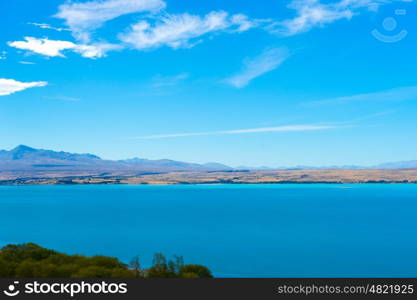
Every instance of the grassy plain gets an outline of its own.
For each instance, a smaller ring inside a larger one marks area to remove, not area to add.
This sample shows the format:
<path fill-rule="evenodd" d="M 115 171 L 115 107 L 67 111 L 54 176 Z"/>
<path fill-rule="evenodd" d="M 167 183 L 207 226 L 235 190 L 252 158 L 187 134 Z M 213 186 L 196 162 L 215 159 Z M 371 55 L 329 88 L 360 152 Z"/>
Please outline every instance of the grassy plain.
<path fill-rule="evenodd" d="M 310 170 L 285 170 L 239 171 L 217 172 L 173 172 L 150 174 L 125 174 L 121 173 L 91 174 L 69 174 L 65 175 L 49 174 L 39 174 L 35 177 L 23 177 L 12 174 L 0 176 L 0 185 L 43 184 L 43 185 L 58 184 L 148 184 L 161 185 L 184 184 L 239 184 L 286 183 L 417 183 L 417 169 L 380 170 L 372 169 L 355 170 L 343 169 L 314 169 Z"/>

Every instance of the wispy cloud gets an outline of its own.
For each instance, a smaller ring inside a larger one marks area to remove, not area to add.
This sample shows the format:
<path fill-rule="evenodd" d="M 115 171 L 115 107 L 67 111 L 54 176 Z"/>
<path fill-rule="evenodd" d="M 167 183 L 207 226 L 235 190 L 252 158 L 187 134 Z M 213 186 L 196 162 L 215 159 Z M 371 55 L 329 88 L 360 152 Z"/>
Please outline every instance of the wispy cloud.
<path fill-rule="evenodd" d="M 45 38 L 25 37 L 23 41 L 11 41 L 7 44 L 12 47 L 51 57 L 65 57 L 64 51 L 73 51 L 87 58 L 98 58 L 106 56 L 106 52 L 130 48 L 141 50 L 147 50 L 167 46 L 174 49 L 181 48 L 191 48 L 202 41 L 203 36 L 210 34 L 222 32 L 227 33 L 241 33 L 258 26 L 264 21 L 252 19 L 243 14 L 230 14 L 224 11 L 213 11 L 203 16 L 185 13 L 179 14 L 170 14 L 165 11 L 166 3 L 162 0 L 96 0 L 84 2 L 75 2 L 68 0 L 65 4 L 59 5 L 58 13 L 53 16 L 63 20 L 67 28 L 55 27 L 46 23 L 28 23 L 41 28 L 62 31 L 70 30 L 77 42 L 65 40 L 52 40 Z M 107 43 L 101 39 L 94 39 L 92 33 L 109 21 L 124 15 L 137 13 L 140 21 L 134 24 L 123 32 L 118 31 L 117 36 L 119 40 L 116 44 Z"/>
<path fill-rule="evenodd" d="M 131 139 L 163 139 L 167 138 L 188 137 L 199 136 L 222 135 L 236 135 L 241 134 L 260 133 L 283 132 L 293 132 L 312 131 L 325 130 L 337 128 L 336 126 L 328 125 L 287 125 L 289 126 L 267 127 L 260 128 L 242 129 L 235 130 L 215 131 L 208 132 L 186 133 L 178 133 L 168 134 L 154 135 L 135 137 Z"/>
<path fill-rule="evenodd" d="M 293 35 L 308 31 L 315 27 L 322 27 L 326 25 L 342 19 L 351 19 L 354 15 L 358 14 L 360 10 L 366 9 L 371 10 L 376 10 L 379 5 L 396 1 L 394 0 L 342 0 L 334 2 L 322 2 L 318 0 L 292 0 L 288 6 L 288 8 L 296 11 L 296 17 L 280 21 L 275 22 L 266 27 L 269 31 L 283 35 Z"/>
<path fill-rule="evenodd" d="M 250 19 L 247 15 L 243 14 L 236 14 L 231 17 L 231 24 L 238 25 L 238 27 L 234 30 L 237 32 L 244 32 L 253 28 L 257 27 L 266 20 Z"/>
<path fill-rule="evenodd" d="M 32 25 L 38 27 L 42 29 L 48 29 L 60 32 L 63 31 L 72 31 L 68 28 L 55 27 L 49 24 L 45 23 L 40 23 L 30 22 L 29 25 Z"/>
<path fill-rule="evenodd" d="M 29 88 L 38 87 L 43 87 L 47 85 L 47 82 L 43 81 L 33 82 L 21 82 L 16 80 L 0 78 L 0 96 L 3 96 L 10 95 L 16 92 L 22 91 Z"/>
<path fill-rule="evenodd" d="M 331 123 L 336 125 L 340 125 L 347 124 L 345 125 L 356 126 L 354 125 L 360 122 L 374 119 L 379 118 L 396 113 L 398 111 L 394 110 L 389 110 L 385 111 L 377 112 L 375 113 L 357 117 L 353 119 L 346 121 L 337 122 Z"/>
<path fill-rule="evenodd" d="M 279 48 L 275 48 L 269 49 L 265 51 L 258 56 L 254 58 L 250 59 L 246 59 L 243 70 L 239 73 L 229 78 L 225 79 L 225 82 L 237 88 L 242 88 L 246 86 L 254 79 L 264 74 L 274 70 L 280 66 L 290 55 L 288 49 L 284 47 Z"/>
<path fill-rule="evenodd" d="M 131 26 L 129 31 L 118 36 L 122 41 L 139 50 L 149 49 L 167 46 L 175 49 L 180 48 L 188 48 L 193 47 L 196 43 L 200 42 L 200 37 L 207 34 L 221 31 L 226 32 L 244 32 L 255 26 L 255 23 L 250 21 L 247 16 L 240 14 L 230 16 L 226 11 L 213 11 L 203 17 L 196 15 L 191 15 L 187 13 L 181 14 L 167 14 L 157 19 L 153 26 L 150 22 L 143 20 Z"/>
<path fill-rule="evenodd" d="M 0 51 L 0 60 L 5 60 L 7 57 L 7 52 L 5 51 Z"/>
<path fill-rule="evenodd" d="M 20 64 L 29 65 L 33 65 L 37 63 L 26 61 L 19 61 Z"/>
<path fill-rule="evenodd" d="M 74 52 L 79 53 L 82 57 L 94 59 L 99 58 L 105 57 L 109 51 L 117 51 L 122 49 L 123 48 L 121 45 L 113 44 L 103 42 L 101 43 L 95 43 L 87 45 L 81 44 L 77 44 L 75 48 L 74 47 Z"/>
<path fill-rule="evenodd" d="M 166 76 L 158 75 L 153 78 L 152 83 L 152 87 L 156 88 L 167 87 L 172 87 L 177 85 L 189 78 L 189 74 L 187 73 L 182 73 L 172 76 Z"/>
<path fill-rule="evenodd" d="M 65 96 L 44 96 L 43 98 L 45 99 L 56 100 L 70 102 L 78 102 L 82 100 L 80 98 Z"/>
<path fill-rule="evenodd" d="M 69 50 L 77 53 L 86 58 L 90 58 L 94 59 L 106 56 L 106 52 L 113 50 L 119 50 L 121 46 L 105 43 L 99 43 L 88 45 L 80 44 L 76 44 L 72 42 L 68 41 L 58 40 L 51 40 L 44 38 L 24 37 L 24 41 L 16 41 L 8 42 L 8 45 L 15 48 L 28 51 L 50 57 L 65 57 L 63 52 Z"/>
<path fill-rule="evenodd" d="M 322 100 L 309 102 L 304 104 L 308 105 L 338 104 L 347 103 L 362 101 L 401 101 L 412 100 L 417 99 L 417 86 L 411 86 L 409 87 L 403 87 L 387 90 L 370 93 L 366 93 L 353 95 Z"/>
<path fill-rule="evenodd" d="M 260 26 L 270 32 L 288 36 L 304 32 L 316 27 L 320 27 L 341 19 L 350 19 L 364 9 L 374 10 L 380 5 L 399 0 L 340 0 L 333 2 L 314 0 L 291 0 L 288 8 L 295 11 L 295 17 L 284 20 L 253 19 L 244 14 L 231 14 L 225 11 L 212 11 L 205 15 L 194 15 L 187 13 L 170 14 L 166 9 L 167 3 L 163 0 L 92 0 L 83 2 L 67 0 L 64 4 L 60 5 L 54 17 L 63 20 L 66 27 L 58 27 L 45 23 L 28 23 L 40 28 L 58 31 L 70 31 L 75 38 L 75 42 L 64 40 L 50 40 L 46 38 L 28 38 L 24 41 L 13 41 L 8 44 L 13 47 L 51 57 L 64 57 L 63 51 L 73 51 L 87 58 L 98 58 L 106 56 L 107 52 L 129 48 L 140 50 L 148 50 L 166 46 L 174 49 L 183 48 L 190 48 L 202 42 L 205 37 L 210 37 L 217 33 L 241 33 Z M 101 38 L 93 38 L 93 33 L 107 22 L 127 14 L 136 14 L 139 21 L 129 27 L 124 31 L 119 30 L 115 33 L 119 40 L 116 44 L 106 42 Z M 237 87 L 242 87 L 249 83 L 252 79 L 270 70 L 265 66 L 265 71 L 254 61 L 252 66 L 249 60 L 246 72 L 229 79 L 229 83 Z M 269 68 L 274 68 L 273 64 Z"/>
<path fill-rule="evenodd" d="M 55 17 L 65 20 L 65 24 L 70 28 L 75 38 L 84 43 L 90 42 L 91 38 L 91 31 L 92 31 L 100 27 L 106 22 L 124 15 L 134 13 L 153 12 L 157 12 L 166 7 L 165 1 L 159 0 L 95 0 L 81 3 L 77 2 L 67 1 L 67 3 L 61 5 L 58 12 Z"/>

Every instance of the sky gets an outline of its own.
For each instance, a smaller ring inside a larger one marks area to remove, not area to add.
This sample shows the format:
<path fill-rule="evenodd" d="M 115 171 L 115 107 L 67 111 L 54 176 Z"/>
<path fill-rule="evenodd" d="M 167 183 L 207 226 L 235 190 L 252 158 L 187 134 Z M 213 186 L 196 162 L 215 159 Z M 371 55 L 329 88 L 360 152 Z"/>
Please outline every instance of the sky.
<path fill-rule="evenodd" d="M 52 0 L 44 1 L 14 0 L 0 3 L 0 149 L 11 149 L 21 144 L 39 148 L 80 153 L 92 153 L 106 159 L 122 159 L 134 157 L 153 159 L 165 158 L 193 162 L 219 162 L 234 166 L 256 166 L 289 167 L 294 166 L 373 165 L 385 162 L 417 160 L 417 9 L 414 1 L 374 0 L 342 0 L 338 1 L 290 0 L 237 1 L 233 0 L 194 1 L 188 0 Z"/>

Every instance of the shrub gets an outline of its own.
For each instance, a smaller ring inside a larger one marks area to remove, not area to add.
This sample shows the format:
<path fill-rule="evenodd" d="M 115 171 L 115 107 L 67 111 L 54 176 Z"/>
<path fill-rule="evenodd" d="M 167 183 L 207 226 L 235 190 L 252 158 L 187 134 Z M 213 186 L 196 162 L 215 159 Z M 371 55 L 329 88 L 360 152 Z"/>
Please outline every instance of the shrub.
<path fill-rule="evenodd" d="M 147 270 L 140 270 L 141 266 L 138 255 L 133 259 L 129 267 L 121 262 L 116 258 L 101 256 L 87 257 L 80 255 L 68 255 L 44 248 L 32 243 L 18 245 L 8 245 L 0 249 L 0 278 L 9 278 L 13 277 L 30 278 L 126 278 L 135 277 L 139 278 L 143 277 L 154 278 L 205 278 L 212 277 L 211 273 L 206 267 L 198 265 L 184 265 L 183 258 L 179 256 L 174 256 L 172 260 L 167 260 L 163 254 L 159 253 L 155 254 L 152 267 Z"/>
<path fill-rule="evenodd" d="M 180 273 L 181 277 L 190 278 L 211 278 L 213 277 L 209 269 L 204 266 L 200 265 L 193 265 L 189 264 L 191 265 L 185 265 L 181 268 Z M 195 275 L 197 277 L 191 277 Z"/>

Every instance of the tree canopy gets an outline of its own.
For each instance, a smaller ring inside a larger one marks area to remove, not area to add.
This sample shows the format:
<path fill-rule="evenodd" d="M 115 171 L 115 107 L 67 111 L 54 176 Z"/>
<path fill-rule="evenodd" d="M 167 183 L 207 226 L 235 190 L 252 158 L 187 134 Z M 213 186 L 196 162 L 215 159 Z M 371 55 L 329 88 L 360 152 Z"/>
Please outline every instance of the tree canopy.
<path fill-rule="evenodd" d="M 45 248 L 32 243 L 17 245 L 8 245 L 0 249 L 0 278 L 111 278 L 205 278 L 212 277 L 211 273 L 206 267 L 197 265 L 184 265 L 183 257 L 175 256 L 169 260 L 161 253 L 156 253 L 154 256 L 152 267 L 141 270 L 141 263 L 138 256 L 134 257 L 129 265 L 124 264 L 116 258 L 101 256 L 88 257 L 81 255 L 69 255 Z"/>

